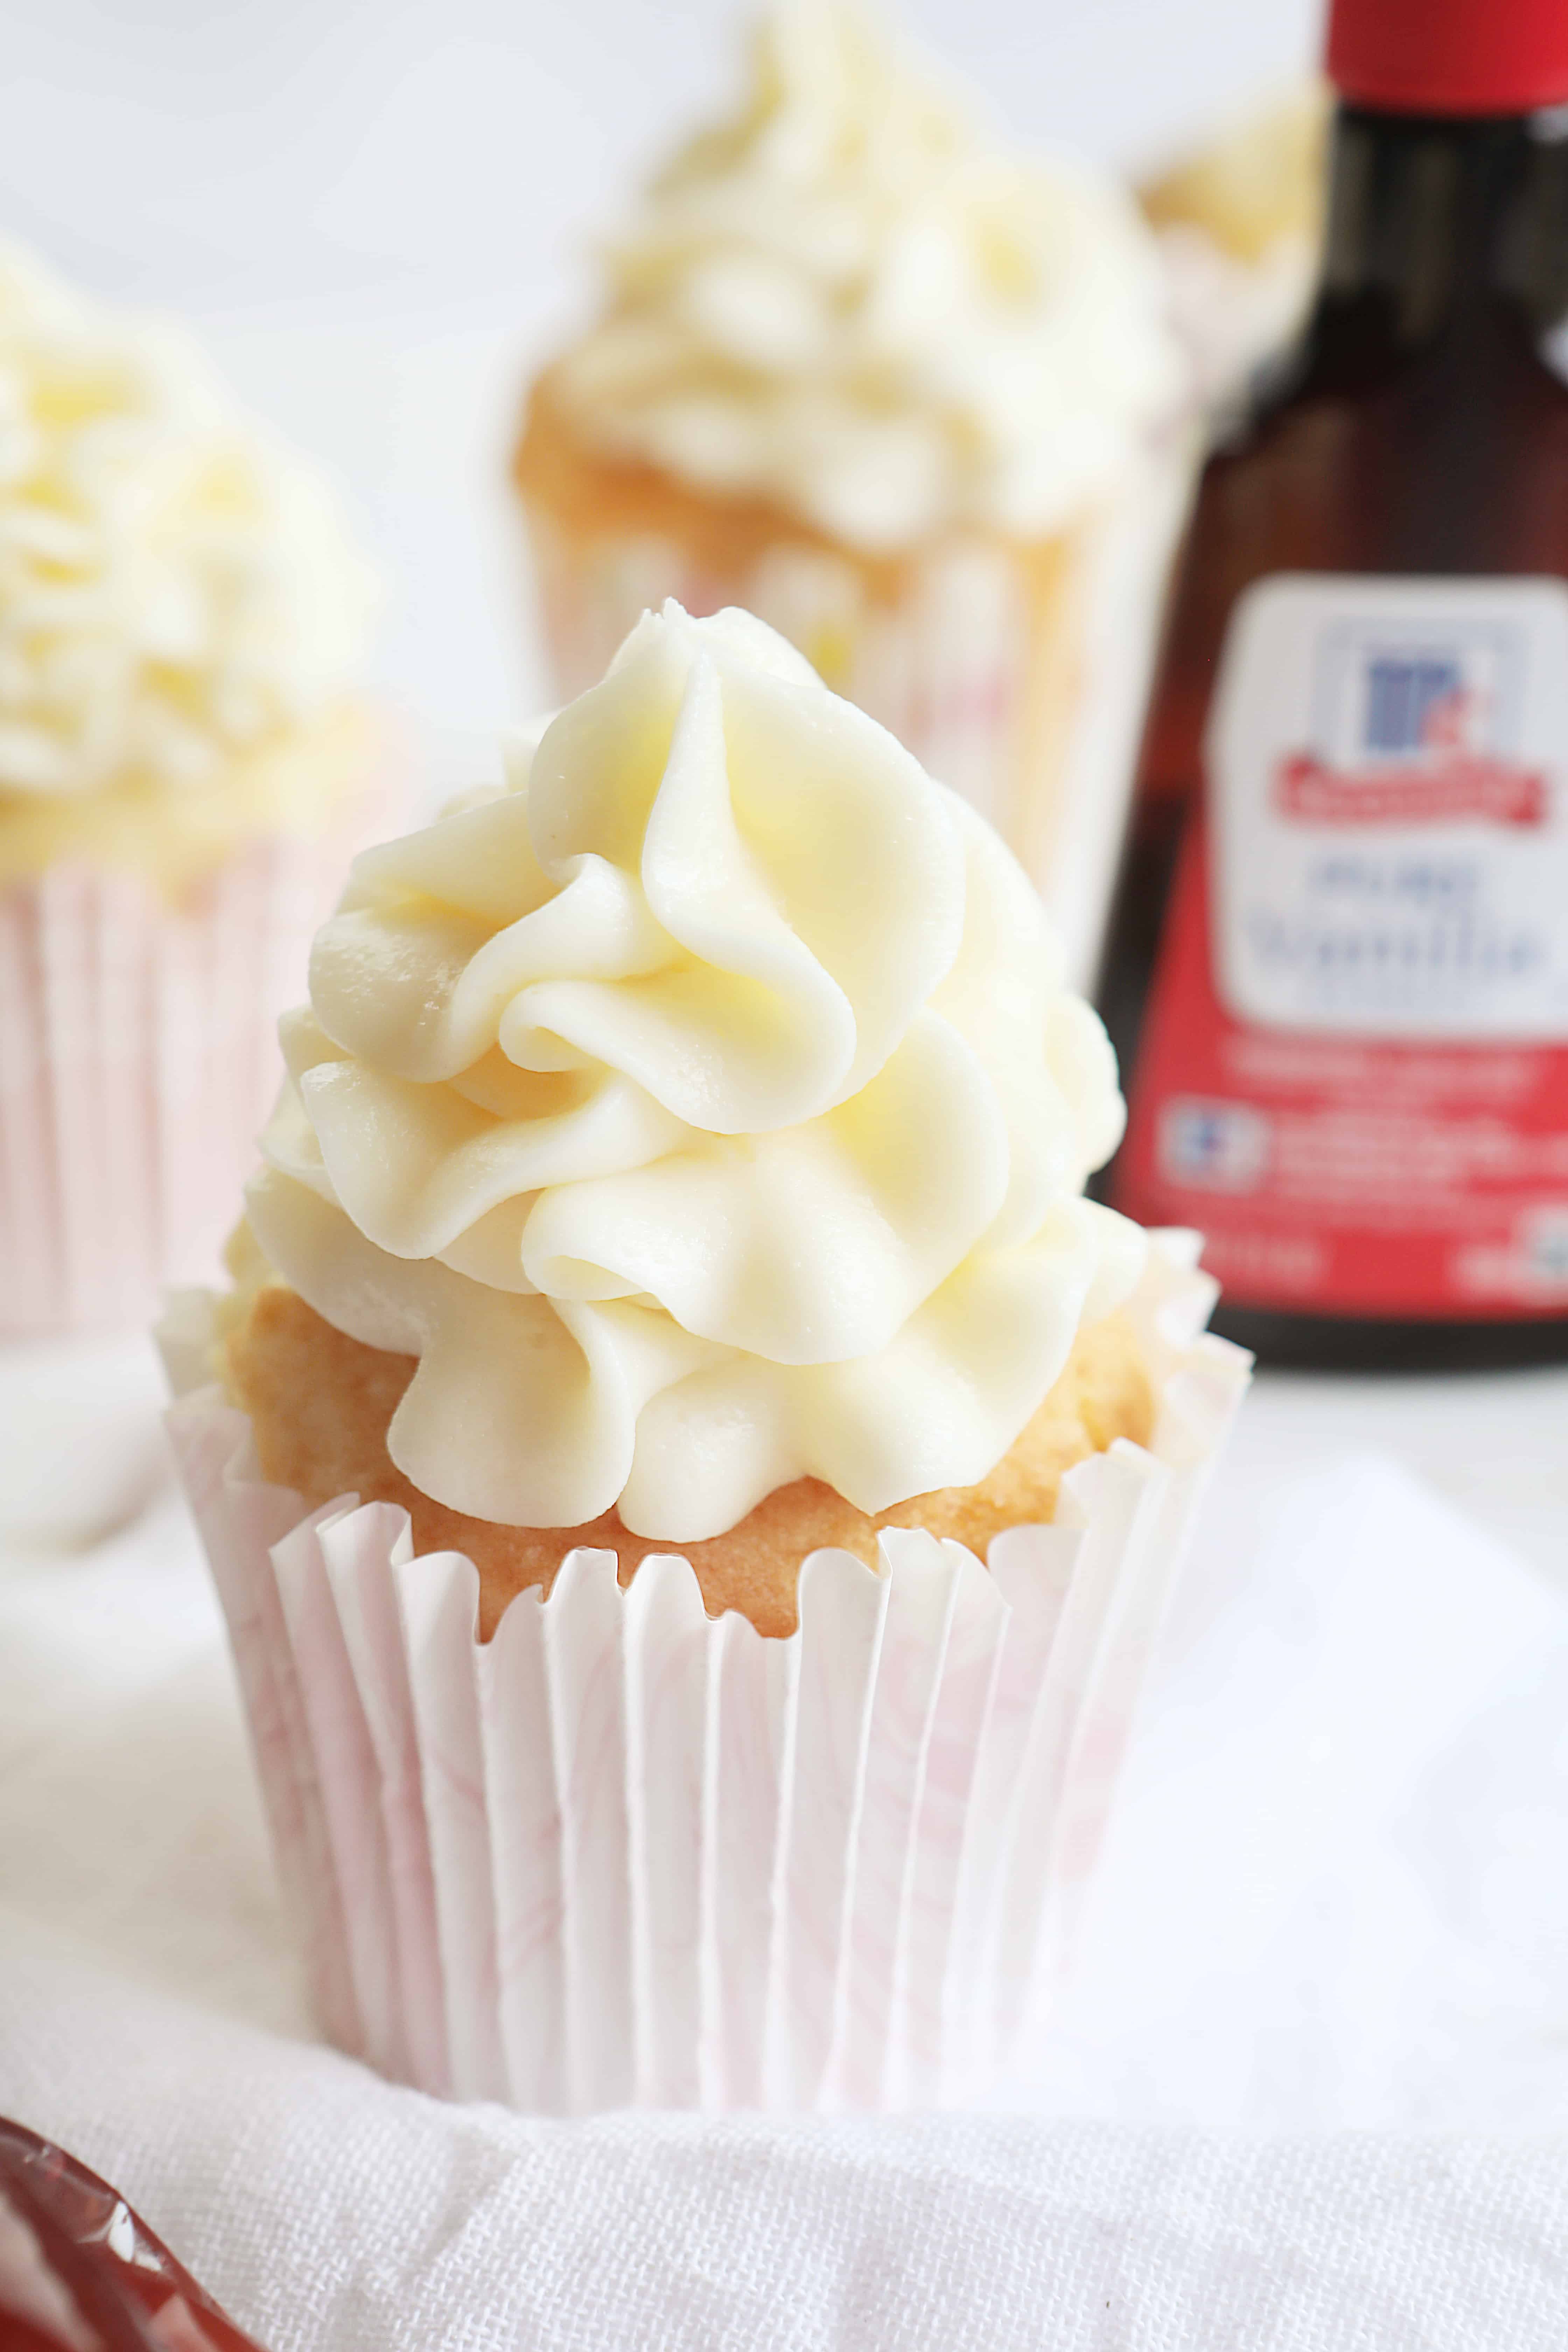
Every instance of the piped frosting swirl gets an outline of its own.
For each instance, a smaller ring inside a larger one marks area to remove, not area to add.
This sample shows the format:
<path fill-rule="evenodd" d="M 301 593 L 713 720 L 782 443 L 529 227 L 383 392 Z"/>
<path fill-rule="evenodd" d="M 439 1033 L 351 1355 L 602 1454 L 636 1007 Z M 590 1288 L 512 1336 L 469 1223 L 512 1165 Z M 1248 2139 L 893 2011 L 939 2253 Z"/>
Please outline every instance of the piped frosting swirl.
<path fill-rule="evenodd" d="M 835 0 L 797 0 L 767 12 L 753 35 L 750 90 L 736 119 L 696 137 L 653 182 L 632 225 L 606 250 L 611 294 L 605 315 L 554 371 L 554 392 L 574 431 L 612 454 L 644 459 L 712 494 L 764 496 L 831 535 L 877 552 L 964 524 L 1028 535 L 1056 528 L 1112 480 L 1137 430 L 1178 398 L 1181 367 L 1162 322 L 1162 278 L 1152 243 L 1122 190 L 1079 163 L 1016 153 L 950 81 L 865 9 Z"/>
<path fill-rule="evenodd" d="M 269 1263 L 328 1320 L 356 1339 L 420 1359 L 389 1434 L 392 1457 L 420 1489 L 459 1511 L 502 1523 L 572 1528 L 617 1506 L 630 1530 L 679 1542 L 721 1533 L 774 1487 L 811 1474 L 867 1511 L 987 1474 L 1056 1381 L 1080 1322 L 1113 1307 L 1137 1276 L 1142 1235 L 1079 1192 L 1117 1141 L 1123 1116 L 1111 1053 L 1094 1013 L 1063 988 L 1039 903 L 1012 856 L 979 818 L 763 624 L 735 611 L 697 622 L 671 604 L 632 632 L 603 683 L 565 709 L 515 761 L 508 788 L 476 793 L 426 830 L 363 854 L 311 960 L 311 1005 L 282 1024 L 289 1074 L 248 1199 L 252 1228 Z"/>
<path fill-rule="evenodd" d="M 0 801 L 95 793 L 121 784 L 206 790 L 236 760 L 315 719 L 343 686 L 366 636 L 374 584 L 346 542 L 323 485 L 240 411 L 194 341 L 171 323 L 127 315 L 76 294 L 20 250 L 0 245 Z"/>

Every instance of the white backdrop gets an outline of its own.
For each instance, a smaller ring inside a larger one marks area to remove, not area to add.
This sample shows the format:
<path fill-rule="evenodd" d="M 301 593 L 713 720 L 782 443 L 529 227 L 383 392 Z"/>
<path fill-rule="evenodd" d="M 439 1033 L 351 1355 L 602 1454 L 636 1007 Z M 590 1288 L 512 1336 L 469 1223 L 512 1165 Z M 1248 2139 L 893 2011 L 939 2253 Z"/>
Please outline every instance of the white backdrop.
<path fill-rule="evenodd" d="M 444 727 L 489 730 L 536 695 L 502 480 L 506 445 L 526 368 L 583 307 L 592 287 L 584 247 L 675 132 L 732 86 L 744 5 L 712 0 L 8 0 L 0 14 L 0 230 L 31 241 L 89 286 L 191 314 L 247 397 L 336 472 L 392 590 L 377 670 L 415 711 Z M 903 14 L 979 85 L 1019 133 L 1143 163 L 1299 72 L 1316 49 L 1321 0 L 905 0 Z"/>

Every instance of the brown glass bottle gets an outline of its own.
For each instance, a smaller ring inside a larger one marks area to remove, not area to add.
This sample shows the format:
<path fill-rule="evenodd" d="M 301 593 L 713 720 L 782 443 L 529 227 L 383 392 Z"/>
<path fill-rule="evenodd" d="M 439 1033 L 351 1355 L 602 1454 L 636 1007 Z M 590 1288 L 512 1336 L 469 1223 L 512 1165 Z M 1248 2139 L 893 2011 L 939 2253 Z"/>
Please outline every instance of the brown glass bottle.
<path fill-rule="evenodd" d="M 1568 1356 L 1568 1009 L 1531 999 L 1521 1036 L 1507 1034 L 1540 940 L 1489 903 L 1526 888 L 1568 818 L 1568 714 L 1554 773 L 1468 739 L 1517 720 L 1495 710 L 1521 664 L 1542 669 L 1558 581 L 1568 579 L 1568 398 L 1552 344 L 1568 312 L 1568 121 L 1560 115 L 1427 116 L 1343 103 L 1334 124 L 1326 263 L 1310 324 L 1204 475 L 1175 579 L 1141 762 L 1131 834 L 1100 993 L 1130 1097 L 1130 1135 L 1103 1184 L 1107 1197 L 1145 1221 L 1202 1225 L 1226 1293 L 1217 1325 L 1271 1360 L 1365 1366 L 1519 1361 Z M 1297 691 L 1311 730 L 1351 740 L 1292 751 L 1285 706 Z M 1521 969 L 1488 995 L 1484 959 L 1512 954 Z M 1222 658 L 1253 667 L 1216 713 Z M 1265 870 L 1253 905 L 1236 861 L 1247 855 Z M 1490 682 L 1458 688 L 1467 660 Z M 1568 967 L 1568 892 L 1557 923 Z M 1237 620 L 1249 590 L 1256 627 Z"/>

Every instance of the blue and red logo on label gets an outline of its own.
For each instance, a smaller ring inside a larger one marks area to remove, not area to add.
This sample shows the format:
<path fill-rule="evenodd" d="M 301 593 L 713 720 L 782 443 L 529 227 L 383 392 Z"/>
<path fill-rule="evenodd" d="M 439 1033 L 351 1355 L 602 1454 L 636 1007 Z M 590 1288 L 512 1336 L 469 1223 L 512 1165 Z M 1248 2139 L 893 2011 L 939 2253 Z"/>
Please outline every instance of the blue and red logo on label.
<path fill-rule="evenodd" d="M 1500 755 L 1494 746 L 1496 692 L 1475 679 L 1463 640 L 1446 647 L 1394 654 L 1373 644 L 1359 648 L 1360 764 L 1348 767 L 1309 749 L 1289 754 L 1275 764 L 1274 804 L 1282 815 L 1310 823 L 1351 825 L 1445 823 L 1468 818 L 1509 825 L 1540 826 L 1548 815 L 1547 780 L 1542 768 Z"/>

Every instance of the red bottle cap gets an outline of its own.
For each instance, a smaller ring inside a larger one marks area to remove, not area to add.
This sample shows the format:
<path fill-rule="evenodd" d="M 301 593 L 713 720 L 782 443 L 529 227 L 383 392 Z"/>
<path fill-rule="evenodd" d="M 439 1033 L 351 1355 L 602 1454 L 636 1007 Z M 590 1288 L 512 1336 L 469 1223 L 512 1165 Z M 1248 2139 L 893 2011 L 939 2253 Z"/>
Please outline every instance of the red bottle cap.
<path fill-rule="evenodd" d="M 1518 114 L 1568 101 L 1568 0 L 1331 0 L 1327 51 L 1328 76 L 1346 100 L 1371 107 L 1398 111 L 1466 115 Z"/>

